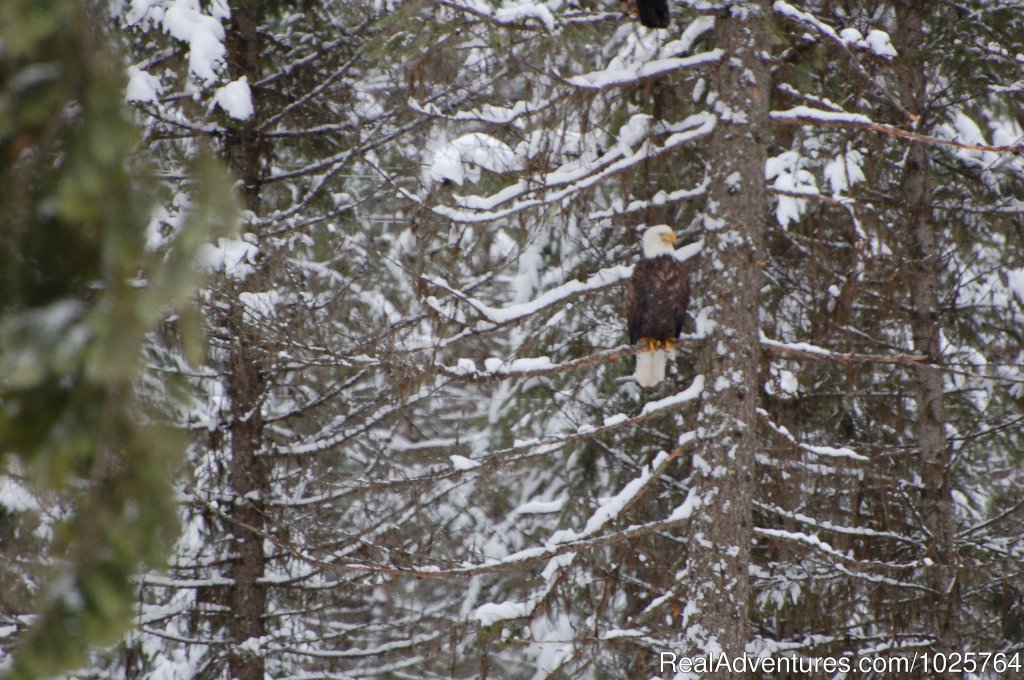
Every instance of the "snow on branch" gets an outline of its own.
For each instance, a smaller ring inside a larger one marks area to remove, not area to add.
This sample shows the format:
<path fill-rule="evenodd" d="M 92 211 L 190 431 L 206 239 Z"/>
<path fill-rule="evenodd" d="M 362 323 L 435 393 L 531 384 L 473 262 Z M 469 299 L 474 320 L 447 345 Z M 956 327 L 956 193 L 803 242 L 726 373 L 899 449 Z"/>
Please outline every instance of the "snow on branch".
<path fill-rule="evenodd" d="M 714 128 L 717 120 L 713 114 L 704 112 L 689 117 L 677 125 L 667 127 L 670 134 L 660 146 L 644 142 L 647 130 L 644 124 L 649 118 L 638 114 L 620 130 L 618 142 L 593 163 L 577 164 L 570 168 L 561 168 L 530 182 L 523 179 L 491 196 L 454 197 L 459 207 L 438 205 L 430 208 L 435 213 L 455 222 L 470 223 L 490 221 L 506 217 L 530 208 L 556 202 L 592 186 L 607 177 L 623 171 L 648 159 L 661 155 L 685 143 L 709 135 Z M 421 203 L 421 199 L 407 192 L 402 192 L 409 198 Z M 507 208 L 499 207 L 511 203 Z"/>
<path fill-rule="evenodd" d="M 692 67 L 719 62 L 724 52 L 720 48 L 686 57 L 676 57 L 655 60 L 626 67 L 601 70 L 566 78 L 564 82 L 577 88 L 589 90 L 600 90 L 634 84 L 640 81 Z"/>
<path fill-rule="evenodd" d="M 625 345 L 616 347 L 564 362 L 555 363 L 548 357 L 520 358 L 503 361 L 497 358 L 485 360 L 485 370 L 481 371 L 471 359 L 460 359 L 456 366 L 438 365 L 438 371 L 451 378 L 462 379 L 479 382 L 512 378 L 527 378 L 562 373 L 616 360 L 636 354 L 644 348 Z"/>
<path fill-rule="evenodd" d="M 962 542 L 974 542 L 973 538 L 968 538 L 979 532 L 983 531 L 992 525 L 996 525 L 1015 514 L 1024 510 L 1024 500 L 1021 500 L 1009 509 L 995 516 L 976 524 L 961 531 L 959 537 Z"/>
<path fill-rule="evenodd" d="M 800 449 L 819 456 L 838 458 L 844 458 L 860 462 L 866 462 L 870 459 L 845 447 L 833 447 L 807 444 L 798 440 L 791 434 L 787 428 L 772 421 L 768 412 L 762 409 L 756 409 L 770 428 L 789 442 Z"/>
<path fill-rule="evenodd" d="M 583 424 L 574 432 L 554 434 L 517 442 L 511 447 L 492 451 L 484 456 L 471 459 L 463 458 L 443 467 L 415 477 L 386 480 L 361 479 L 353 481 L 347 488 L 337 490 L 329 495 L 331 500 L 336 500 L 355 492 L 374 491 L 457 478 L 482 472 L 499 467 L 505 468 L 538 458 L 548 456 L 575 442 L 592 438 L 637 425 L 651 419 L 677 411 L 685 404 L 700 397 L 703 391 L 704 376 L 697 376 L 691 385 L 677 394 L 645 404 L 638 415 L 631 416 L 621 413 L 606 417 L 600 426 Z M 684 433 L 679 437 L 680 442 L 689 442 L 694 433 Z M 304 499 L 295 499 L 292 503 L 305 503 Z"/>
<path fill-rule="evenodd" d="M 559 374 L 630 357 L 647 350 L 642 346 L 621 345 L 616 347 L 599 351 L 579 358 L 557 363 L 553 362 L 548 356 L 503 360 L 493 357 L 484 361 L 484 370 L 479 370 L 474 361 L 462 358 L 456 366 L 438 365 L 439 372 L 451 378 L 468 380 L 475 382 L 483 382 L 513 378 L 527 378 Z M 699 341 L 697 337 L 690 336 L 681 338 L 674 344 L 676 348 L 695 346 Z"/>
<path fill-rule="evenodd" d="M 641 468 L 639 475 L 624 485 L 622 489 L 595 509 L 580 532 L 570 529 L 556 530 L 542 548 L 548 551 L 556 550 L 560 546 L 568 544 L 578 544 L 598 534 L 607 524 L 623 515 L 682 452 L 687 444 L 697 439 L 695 433 L 691 433 L 685 442 L 671 453 L 660 452 L 650 464 Z M 552 591 L 556 583 L 556 579 L 575 558 L 576 551 L 553 555 L 542 575 L 546 583 L 541 590 L 535 593 L 525 602 L 486 603 L 475 610 L 473 617 L 486 626 L 501 620 L 529 617 Z M 669 518 L 682 520 L 690 517 L 701 502 L 692 488 L 683 503 L 673 511 Z M 535 555 L 537 548 L 528 548 L 510 556 L 510 558 L 522 554 Z"/>
<path fill-rule="evenodd" d="M 468 0 L 461 2 L 454 0 L 438 0 L 438 4 L 471 15 L 502 27 L 524 30 L 539 30 L 538 24 L 548 31 L 553 32 L 556 27 L 554 16 L 546 5 L 533 3 L 528 0 L 521 0 L 517 3 L 511 2 L 506 4 L 499 8 L 495 8 L 484 2 L 477 0 Z"/>
<path fill-rule="evenodd" d="M 515 123 L 522 118 L 528 118 L 536 114 L 548 111 L 558 100 L 552 100 L 532 105 L 525 101 L 517 101 L 510 108 L 487 104 L 475 109 L 461 110 L 451 113 L 446 113 L 433 103 L 422 103 L 414 99 L 408 99 L 408 105 L 413 111 L 432 118 L 438 118 L 450 121 L 463 121 L 485 123 L 495 125 L 509 125 Z"/>
<path fill-rule="evenodd" d="M 836 361 L 844 363 L 862 363 L 895 364 L 910 366 L 922 366 L 928 359 L 927 355 L 902 354 L 898 355 L 876 355 L 846 352 L 837 352 L 804 342 L 794 343 L 787 343 L 769 339 L 762 334 L 760 340 L 761 346 L 771 352 L 787 356 L 794 357 Z"/>
<path fill-rule="evenodd" d="M 754 500 L 755 506 L 759 509 L 797 522 L 806 526 L 813 527 L 830 532 L 850 536 L 859 536 L 873 538 L 885 538 L 918 546 L 923 544 L 910 537 L 893 532 L 876 530 L 866 527 L 851 527 L 834 524 L 826 520 L 821 520 L 796 512 L 789 511 L 775 505 Z"/>
<path fill-rule="evenodd" d="M 282 647 L 282 650 L 294 654 L 318 658 L 352 658 L 375 657 L 392 651 L 410 649 L 434 641 L 444 633 L 436 630 L 428 633 L 417 634 L 405 639 L 392 641 L 368 648 L 353 648 L 337 650 L 326 650 L 313 647 L 299 646 Z"/>
<path fill-rule="evenodd" d="M 455 298 L 466 303 L 482 317 L 472 329 L 466 329 L 438 343 L 432 343 L 431 348 L 446 347 L 470 334 L 487 332 L 506 324 L 535 314 L 562 302 L 567 298 L 616 285 L 629 278 L 633 271 L 633 265 L 618 265 L 602 269 L 582 282 L 577 279 L 570 280 L 544 292 L 532 300 L 503 307 L 490 306 L 453 286 L 441 277 L 424 275 L 421 280 L 447 291 Z M 525 377 L 547 373 L 561 372 L 607 360 L 614 360 L 636 352 L 621 348 L 607 350 L 607 356 L 588 357 L 564 364 L 553 364 L 548 357 L 505 361 L 495 358 L 489 361 L 484 372 L 479 371 L 470 359 L 461 359 L 456 367 L 441 366 L 440 370 L 451 377 L 461 376 L 472 379 L 484 379 L 498 375 Z M 701 252 L 704 241 L 700 240 L 677 249 L 674 254 L 679 261 L 687 261 Z M 441 315 L 450 316 L 452 312 L 430 295 L 423 302 Z M 680 344 L 686 347 L 693 338 L 682 338 Z"/>
<path fill-rule="evenodd" d="M 887 33 L 879 30 L 869 31 L 868 37 L 864 38 L 857 29 L 849 28 L 839 31 L 807 12 L 802 11 L 781 0 L 777 0 L 773 6 L 774 11 L 797 21 L 811 26 L 820 34 L 834 43 L 849 56 L 850 63 L 860 78 L 897 110 L 910 119 L 914 118 L 889 91 L 873 78 L 857 58 L 852 48 L 863 48 L 881 58 L 888 60 L 897 56 Z"/>
<path fill-rule="evenodd" d="M 561 536 L 559 542 L 549 541 L 544 545 L 524 549 L 500 559 L 475 563 L 469 562 L 457 567 L 442 567 L 430 564 L 401 567 L 365 561 L 350 561 L 334 556 L 324 559 L 308 554 L 296 544 L 282 539 L 279 532 L 264 530 L 227 513 L 218 504 L 208 504 L 207 509 L 224 521 L 260 536 L 282 551 L 301 561 L 322 569 L 359 573 L 371 573 L 418 578 L 466 577 L 497 572 L 518 566 L 546 560 L 558 567 L 564 564 L 558 557 L 632 540 L 642 536 L 671 529 L 687 522 L 700 504 L 699 498 L 693 492 L 664 519 L 628 527 L 621 530 L 598 535 L 590 534 L 580 537 Z M 690 442 L 686 442 L 671 453 L 661 453 L 660 462 L 664 464 L 678 457 Z M 594 525 L 604 526 L 612 518 L 599 509 L 590 517 Z M 625 496 L 641 491 L 631 483 L 616 498 L 618 503 Z M 495 615 L 508 613 L 522 605 L 494 610 Z M 648 481 L 657 478 L 648 471 Z M 659 466 L 656 471 L 659 475 L 663 467 Z"/>
<path fill-rule="evenodd" d="M 802 532 L 760 527 L 755 527 L 754 533 L 763 537 L 784 540 L 806 546 L 841 563 L 849 563 L 866 566 L 876 566 L 886 570 L 897 569 L 912 570 L 927 566 L 925 562 L 918 560 L 902 563 L 860 559 L 842 552 L 832 547 L 828 542 L 821 540 L 818 536 Z M 907 586 L 912 584 L 894 580 L 894 582 L 902 586 Z"/>
<path fill-rule="evenodd" d="M 706 177 L 697 188 L 691 189 L 680 189 L 667 193 L 660 191 L 652 198 L 648 200 L 634 200 L 624 207 L 615 207 L 604 210 L 593 212 L 589 215 L 589 219 L 596 220 L 603 219 L 646 210 L 653 206 L 660 206 L 705 196 L 709 181 Z"/>
<path fill-rule="evenodd" d="M 574 295 L 610 286 L 628 278 L 632 274 L 633 266 L 618 265 L 600 270 L 583 282 L 575 279 L 547 291 L 529 302 L 502 307 L 493 307 L 460 292 L 439 277 L 424 276 L 424 280 L 449 292 L 462 299 L 493 324 L 503 324 L 535 313 Z"/>
<path fill-rule="evenodd" d="M 798 125 L 817 125 L 861 128 L 887 135 L 907 139 L 913 142 L 932 145 L 947 146 L 961 149 L 999 153 L 1024 153 L 1024 145 L 996 146 L 981 144 L 973 144 L 921 134 L 886 124 L 876 122 L 863 115 L 819 109 L 806 106 L 798 106 L 784 111 L 772 111 L 770 115 L 772 119 L 780 123 Z"/>

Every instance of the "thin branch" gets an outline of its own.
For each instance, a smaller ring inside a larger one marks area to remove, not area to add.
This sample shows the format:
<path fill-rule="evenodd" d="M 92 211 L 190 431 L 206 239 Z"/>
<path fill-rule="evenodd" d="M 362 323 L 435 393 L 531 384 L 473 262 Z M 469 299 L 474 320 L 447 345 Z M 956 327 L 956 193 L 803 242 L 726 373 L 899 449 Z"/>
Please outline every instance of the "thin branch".
<path fill-rule="evenodd" d="M 816 125 L 832 127 L 857 128 L 906 139 L 917 143 L 996 153 L 1008 153 L 1017 154 L 1024 153 L 1024 145 L 996 146 L 980 144 L 973 144 L 926 135 L 902 129 L 894 126 L 873 121 L 864 116 L 823 110 L 801 106 L 785 111 L 773 111 L 770 115 L 776 122 L 793 125 Z"/>

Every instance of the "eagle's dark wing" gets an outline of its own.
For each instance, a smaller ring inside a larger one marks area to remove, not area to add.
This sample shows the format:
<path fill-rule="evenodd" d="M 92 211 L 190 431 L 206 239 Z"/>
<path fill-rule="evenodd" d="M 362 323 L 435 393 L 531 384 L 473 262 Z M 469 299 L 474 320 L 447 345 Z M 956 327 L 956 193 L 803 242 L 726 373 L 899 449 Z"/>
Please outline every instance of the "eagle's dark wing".
<path fill-rule="evenodd" d="M 629 283 L 627 313 L 627 323 L 631 345 L 642 339 L 673 340 L 681 333 L 690 297 L 689 273 L 686 265 L 671 255 L 662 255 L 654 258 L 641 258 L 637 263 Z"/>
<path fill-rule="evenodd" d="M 669 11 L 667 0 L 636 0 L 636 4 L 640 23 L 645 26 L 651 28 L 666 28 L 669 24 Z"/>
<path fill-rule="evenodd" d="M 636 266 L 633 274 L 628 283 L 627 300 L 627 325 L 630 344 L 637 344 L 641 337 L 640 332 L 641 320 L 644 314 L 645 300 L 647 296 L 642 296 L 638 288 L 639 279 L 637 270 L 641 267 L 642 259 Z"/>

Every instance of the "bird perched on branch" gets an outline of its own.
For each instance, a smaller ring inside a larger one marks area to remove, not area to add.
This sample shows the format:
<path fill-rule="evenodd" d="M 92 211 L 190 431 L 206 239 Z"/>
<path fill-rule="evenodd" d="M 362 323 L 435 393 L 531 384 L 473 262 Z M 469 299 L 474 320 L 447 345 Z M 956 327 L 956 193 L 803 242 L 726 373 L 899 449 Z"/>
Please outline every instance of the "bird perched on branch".
<path fill-rule="evenodd" d="M 671 228 L 664 224 L 647 228 L 642 237 L 643 256 L 636 264 L 629 283 L 627 313 L 627 320 L 630 343 L 643 345 L 647 348 L 638 354 L 635 375 L 638 383 L 645 387 L 657 385 L 665 378 L 667 360 L 682 329 L 690 297 L 689 271 L 686 265 L 676 258 L 674 244 L 677 238 Z"/>
<path fill-rule="evenodd" d="M 626 12 L 632 16 L 637 16 L 642 25 L 649 28 L 664 28 L 668 26 L 669 22 L 669 12 L 667 0 L 623 0 L 626 7 Z"/>

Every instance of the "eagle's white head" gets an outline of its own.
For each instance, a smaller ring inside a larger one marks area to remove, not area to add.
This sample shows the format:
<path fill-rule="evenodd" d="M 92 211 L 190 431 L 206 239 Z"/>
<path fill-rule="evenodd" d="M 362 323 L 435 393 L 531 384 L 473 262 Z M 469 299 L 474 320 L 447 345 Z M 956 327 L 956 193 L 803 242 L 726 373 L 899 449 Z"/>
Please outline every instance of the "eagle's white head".
<path fill-rule="evenodd" d="M 644 257 L 650 258 L 665 254 L 670 254 L 674 253 L 674 244 L 676 240 L 676 236 L 670 227 L 666 225 L 656 225 L 648 228 L 644 233 L 642 239 L 643 253 Z"/>

